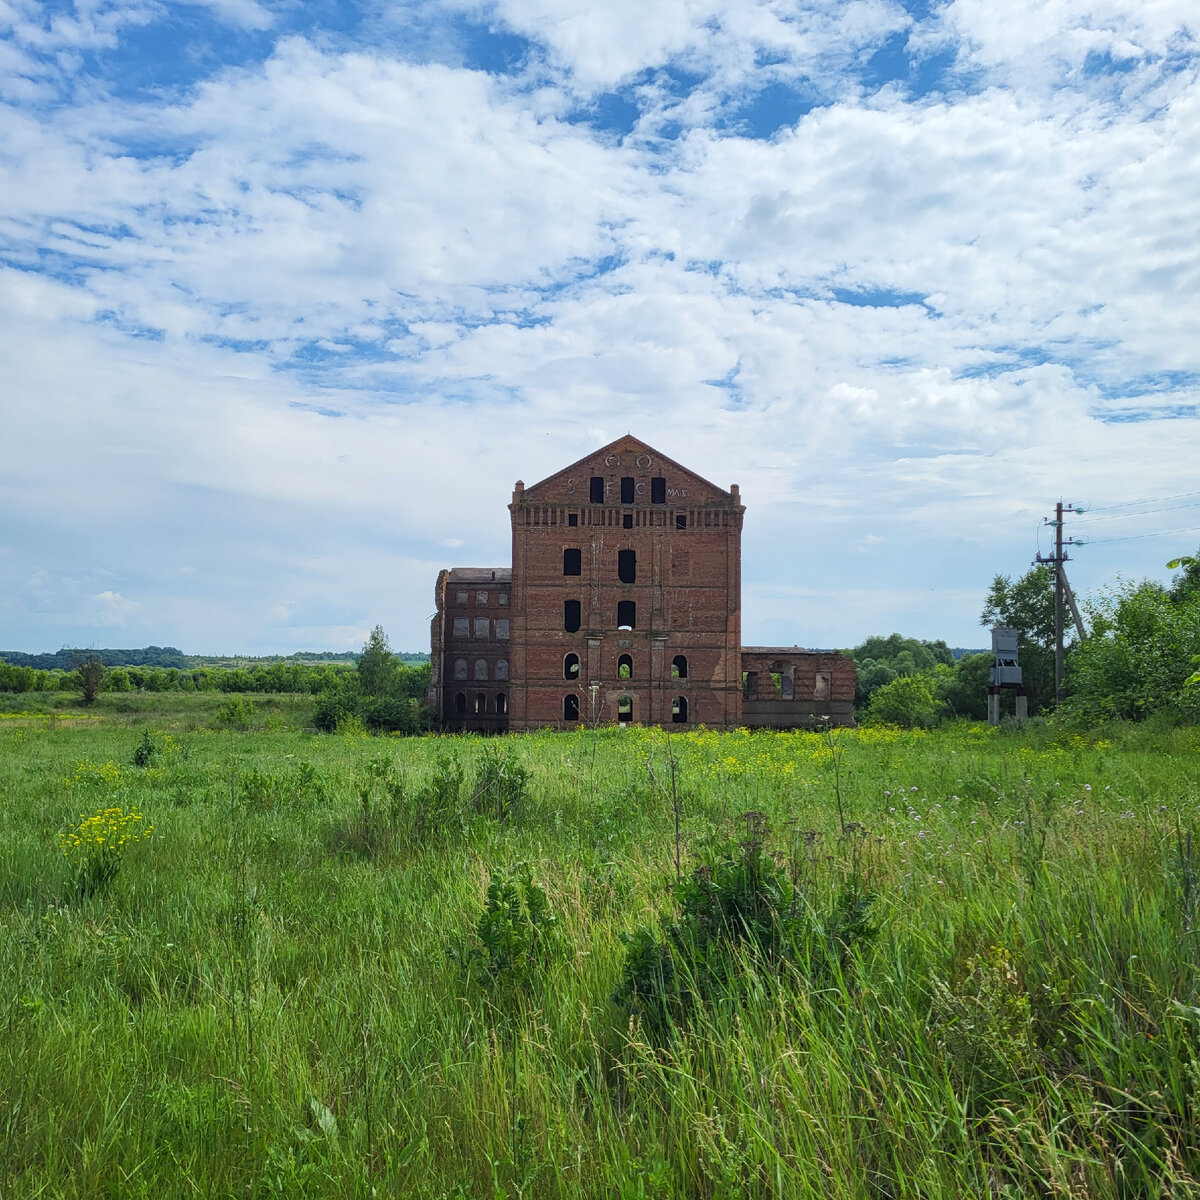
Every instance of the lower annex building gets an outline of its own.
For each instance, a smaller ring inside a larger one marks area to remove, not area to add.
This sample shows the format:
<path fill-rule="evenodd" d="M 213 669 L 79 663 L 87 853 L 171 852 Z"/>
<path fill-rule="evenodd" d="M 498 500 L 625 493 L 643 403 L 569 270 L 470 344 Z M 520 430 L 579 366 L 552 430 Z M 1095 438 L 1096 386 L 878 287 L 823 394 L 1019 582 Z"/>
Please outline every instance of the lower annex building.
<path fill-rule="evenodd" d="M 737 484 L 724 491 L 628 434 L 529 488 L 518 480 L 511 501 L 512 566 L 442 569 L 436 583 L 436 613 L 431 623 L 431 708 L 441 728 L 485 733 L 612 723 L 801 728 L 823 723 L 851 725 L 856 676 L 854 661 L 845 655 L 784 647 L 743 647 L 740 642 L 740 552 L 744 509 Z"/>

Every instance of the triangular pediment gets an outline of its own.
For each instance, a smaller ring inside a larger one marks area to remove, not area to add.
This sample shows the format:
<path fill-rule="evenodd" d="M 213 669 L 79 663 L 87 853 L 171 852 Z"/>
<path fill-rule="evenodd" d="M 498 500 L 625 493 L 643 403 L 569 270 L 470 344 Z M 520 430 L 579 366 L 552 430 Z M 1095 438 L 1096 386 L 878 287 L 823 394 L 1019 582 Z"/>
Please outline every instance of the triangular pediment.
<path fill-rule="evenodd" d="M 666 480 L 666 503 L 687 505 L 730 504 L 735 502 L 730 492 L 720 488 L 639 439 L 628 434 L 594 451 L 552 475 L 524 490 L 524 502 L 560 504 L 588 504 L 591 478 L 602 477 L 608 486 L 606 502 L 617 503 L 621 478 L 634 478 L 638 500 L 649 502 L 651 498 L 651 479 L 660 477 Z"/>

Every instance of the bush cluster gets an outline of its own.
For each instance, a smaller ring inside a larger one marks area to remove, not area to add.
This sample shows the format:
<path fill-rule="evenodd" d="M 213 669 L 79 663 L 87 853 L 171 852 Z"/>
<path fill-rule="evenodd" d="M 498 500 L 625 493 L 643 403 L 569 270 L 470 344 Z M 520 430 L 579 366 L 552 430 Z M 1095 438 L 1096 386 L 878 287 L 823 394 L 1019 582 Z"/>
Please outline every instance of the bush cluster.
<path fill-rule="evenodd" d="M 761 972 L 764 978 L 791 978 L 807 983 L 832 970 L 844 970 L 850 949 L 876 935 L 869 916 L 873 898 L 854 877 L 837 890 L 831 906 L 822 906 L 793 866 L 790 870 L 769 846 L 769 830 L 763 813 L 747 813 L 744 840 L 712 839 L 699 845 L 699 864 L 689 876 L 673 883 L 674 911 L 663 926 L 643 926 L 623 938 L 626 946 L 621 982 L 613 995 L 614 1002 L 640 1018 L 644 1029 L 660 1039 L 673 1027 L 684 1024 L 697 1006 L 738 999 L 748 972 Z"/>

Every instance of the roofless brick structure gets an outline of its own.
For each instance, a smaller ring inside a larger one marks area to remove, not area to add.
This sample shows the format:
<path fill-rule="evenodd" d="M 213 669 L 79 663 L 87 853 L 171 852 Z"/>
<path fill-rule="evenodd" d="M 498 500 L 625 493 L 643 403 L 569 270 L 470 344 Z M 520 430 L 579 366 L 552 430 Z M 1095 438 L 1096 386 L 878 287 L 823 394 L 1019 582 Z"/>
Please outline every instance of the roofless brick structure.
<path fill-rule="evenodd" d="M 582 722 L 795 728 L 824 722 L 851 725 L 856 666 L 846 655 L 740 644 L 740 550 L 744 512 L 737 484 L 721 489 L 628 434 L 527 489 L 519 480 L 512 495 L 512 568 L 454 568 L 438 573 L 432 640 L 431 706 L 442 728 L 481 732 L 576 726 Z"/>

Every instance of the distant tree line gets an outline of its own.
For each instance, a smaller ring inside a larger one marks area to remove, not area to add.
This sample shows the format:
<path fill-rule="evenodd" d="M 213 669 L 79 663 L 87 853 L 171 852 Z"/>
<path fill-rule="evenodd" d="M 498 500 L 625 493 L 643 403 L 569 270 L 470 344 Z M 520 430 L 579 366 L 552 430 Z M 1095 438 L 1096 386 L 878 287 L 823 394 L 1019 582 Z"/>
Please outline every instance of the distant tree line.
<path fill-rule="evenodd" d="M 185 669 L 110 665 L 99 650 L 86 656 L 104 663 L 99 692 L 202 692 L 315 694 L 335 685 L 340 675 L 354 675 L 354 664 L 277 662 L 270 665 L 246 668 L 203 667 Z M 66 691 L 78 688 L 79 668 L 43 670 L 0 662 L 0 692 Z"/>
<path fill-rule="evenodd" d="M 74 670 L 81 655 L 96 655 L 109 667 L 121 666 L 144 667 L 185 668 L 193 665 L 183 653 L 174 647 L 149 646 L 139 649 L 103 649 L 91 650 L 65 648 L 52 653 L 33 654 L 16 651 L 0 651 L 0 662 L 44 671 L 57 670 L 70 671 Z"/>

